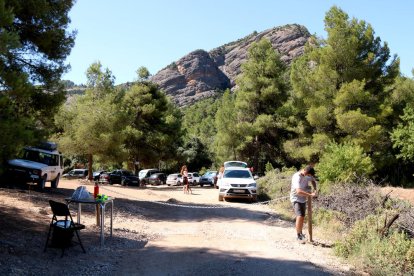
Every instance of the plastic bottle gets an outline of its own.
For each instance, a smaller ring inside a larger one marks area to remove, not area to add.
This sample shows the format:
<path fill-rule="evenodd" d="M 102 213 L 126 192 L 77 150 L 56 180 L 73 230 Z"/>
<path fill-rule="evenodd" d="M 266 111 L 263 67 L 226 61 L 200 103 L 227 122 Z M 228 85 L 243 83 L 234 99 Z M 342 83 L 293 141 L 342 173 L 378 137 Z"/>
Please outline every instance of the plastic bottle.
<path fill-rule="evenodd" d="M 95 183 L 94 190 L 94 197 L 96 200 L 98 193 L 99 195 L 99 187 L 98 183 Z"/>

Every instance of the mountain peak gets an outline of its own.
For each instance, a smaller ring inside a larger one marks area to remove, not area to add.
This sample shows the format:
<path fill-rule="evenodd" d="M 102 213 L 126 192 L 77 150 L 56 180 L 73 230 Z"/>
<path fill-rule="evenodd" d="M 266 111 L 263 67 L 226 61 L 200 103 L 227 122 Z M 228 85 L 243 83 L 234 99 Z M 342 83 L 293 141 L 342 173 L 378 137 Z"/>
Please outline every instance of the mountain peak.
<path fill-rule="evenodd" d="M 303 53 L 304 47 L 310 36 L 309 31 L 303 26 L 296 24 L 291 24 L 272 28 L 259 33 L 255 32 L 245 37 L 213 49 L 209 52 L 201 49 L 195 50 L 156 73 L 151 80 L 159 85 L 173 100 L 178 106 L 186 106 L 204 98 L 215 96 L 217 91 L 235 87 L 235 78 L 241 73 L 241 64 L 246 61 L 249 47 L 254 43 L 263 38 L 267 38 L 272 44 L 274 49 L 280 53 L 282 61 L 288 64 L 294 59 Z"/>

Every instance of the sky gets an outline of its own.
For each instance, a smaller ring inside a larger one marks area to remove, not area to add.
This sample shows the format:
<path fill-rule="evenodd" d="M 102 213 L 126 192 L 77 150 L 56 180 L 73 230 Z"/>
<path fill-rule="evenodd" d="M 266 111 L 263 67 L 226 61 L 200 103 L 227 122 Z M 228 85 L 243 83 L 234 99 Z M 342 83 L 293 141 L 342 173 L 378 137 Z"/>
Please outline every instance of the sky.
<path fill-rule="evenodd" d="M 150 0 L 77 0 L 69 14 L 71 21 L 68 29 L 77 31 L 75 45 L 66 61 L 71 65 L 71 70 L 61 78 L 70 80 L 77 84 L 86 84 L 85 72 L 92 63 L 99 61 L 103 68 L 108 68 L 115 77 L 115 83 L 118 84 L 136 80 L 138 67 L 145 66 L 152 75 L 194 50 L 203 49 L 207 51 L 244 37 L 255 31 L 260 32 L 271 28 L 294 23 L 303 25 L 313 34 L 323 38 L 327 37 L 324 27 L 324 18 L 327 11 L 334 5 L 339 7 L 352 18 L 365 21 L 373 27 L 375 34 L 389 45 L 391 56 L 398 55 L 402 74 L 411 78 L 411 71 L 414 67 L 414 55 L 412 50 L 414 45 L 414 22 L 413 17 L 414 1 L 396 0 L 288 0 Z"/>

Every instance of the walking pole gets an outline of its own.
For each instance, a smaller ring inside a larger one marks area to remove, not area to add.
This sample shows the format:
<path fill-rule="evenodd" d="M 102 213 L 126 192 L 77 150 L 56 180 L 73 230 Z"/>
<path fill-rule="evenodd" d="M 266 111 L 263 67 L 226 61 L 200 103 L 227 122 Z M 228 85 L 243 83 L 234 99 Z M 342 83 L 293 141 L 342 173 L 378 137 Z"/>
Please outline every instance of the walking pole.
<path fill-rule="evenodd" d="M 309 242 L 313 242 L 312 233 L 312 198 L 313 197 L 309 196 L 307 201 L 308 213 L 308 228 L 309 238 Z"/>

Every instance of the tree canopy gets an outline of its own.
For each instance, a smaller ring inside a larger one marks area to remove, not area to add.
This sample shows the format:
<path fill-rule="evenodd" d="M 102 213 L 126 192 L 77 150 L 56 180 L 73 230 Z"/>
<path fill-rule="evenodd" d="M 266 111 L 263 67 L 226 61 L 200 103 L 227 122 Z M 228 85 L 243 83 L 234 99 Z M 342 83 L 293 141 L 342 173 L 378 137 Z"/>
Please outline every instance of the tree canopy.
<path fill-rule="evenodd" d="M 55 1 L 47 0 L 14 1 L 0 0 L 0 115 L 0 128 L 3 132 L 0 136 L 0 153 L 2 161 L 6 160 L 24 145 L 33 143 L 47 137 L 50 133 L 54 114 L 64 99 L 64 95 L 60 81 L 60 77 L 69 67 L 63 63 L 74 45 L 75 33 L 66 31 L 70 22 L 68 14 L 75 1 L 70 0 Z"/>

